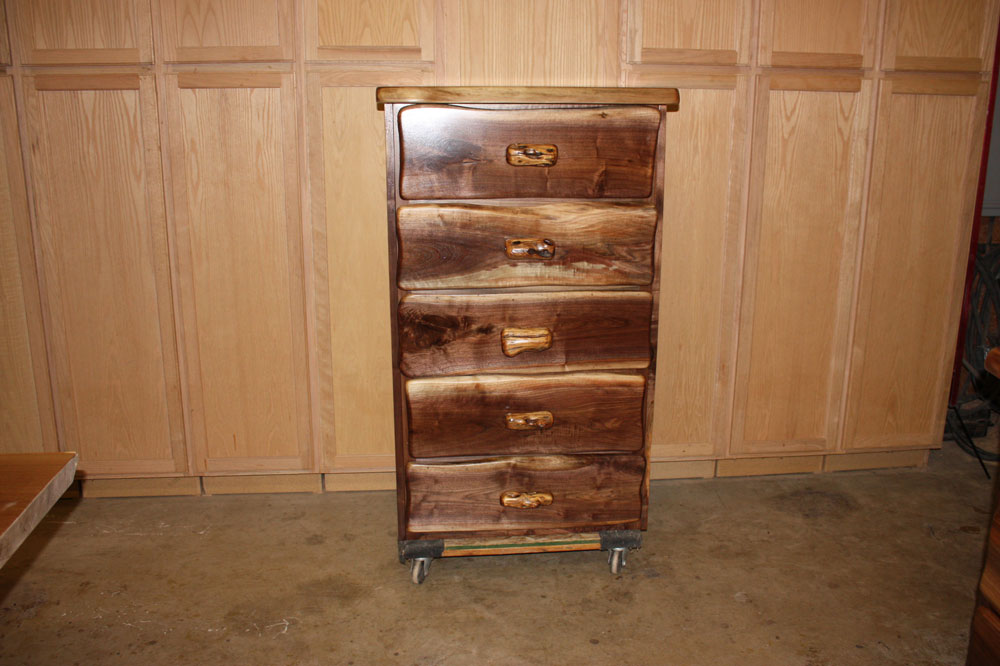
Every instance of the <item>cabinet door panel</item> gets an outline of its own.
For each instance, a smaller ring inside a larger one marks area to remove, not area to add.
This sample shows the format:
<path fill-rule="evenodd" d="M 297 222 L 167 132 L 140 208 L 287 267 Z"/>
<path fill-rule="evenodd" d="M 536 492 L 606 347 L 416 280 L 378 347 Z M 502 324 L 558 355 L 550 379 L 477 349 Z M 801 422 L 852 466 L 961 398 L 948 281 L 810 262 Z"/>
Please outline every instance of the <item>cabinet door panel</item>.
<path fill-rule="evenodd" d="M 748 234 L 732 451 L 739 453 L 832 450 L 836 444 L 850 313 L 867 138 L 869 83 L 850 77 L 786 77 L 761 77 L 757 127 L 762 128 L 754 148 L 751 207 Z"/>
<path fill-rule="evenodd" d="M 735 301 L 737 254 L 736 242 L 743 213 L 748 82 L 745 77 L 725 76 L 705 77 L 672 75 L 669 84 L 679 88 L 682 101 L 679 112 L 666 114 L 666 152 L 657 351 L 656 396 L 654 403 L 651 456 L 656 459 L 712 455 L 723 450 L 727 437 L 731 389 Z M 629 84 L 651 86 L 666 84 L 659 80 L 637 80 Z"/>
<path fill-rule="evenodd" d="M 104 64 L 152 62 L 152 48 L 149 3 L 138 0 L 13 0 L 7 6 L 12 9 L 21 61 L 26 64 Z"/>
<path fill-rule="evenodd" d="M 276 0 L 160 0 L 164 40 L 162 57 L 168 61 L 190 62 L 195 61 L 230 61 L 288 60 L 292 58 L 291 3 Z"/>
<path fill-rule="evenodd" d="M 38 295 L 35 266 L 17 127 L 12 77 L 0 77 L 0 295 L 0 427 L 0 453 L 20 453 L 55 450 L 57 446 Z"/>
<path fill-rule="evenodd" d="M 455 5 L 447 15 L 451 22 L 444 27 L 448 34 L 456 37 L 445 46 L 449 49 L 444 63 L 445 83 L 453 85 L 549 85 L 618 86 L 618 3 L 596 0 L 444 0 L 449 5 Z"/>
<path fill-rule="evenodd" d="M 862 68 L 872 66 L 878 7 L 878 0 L 812 0 L 808 3 L 797 0 L 763 0 L 761 7 L 760 59 L 762 65 L 780 67 Z"/>
<path fill-rule="evenodd" d="M 845 449 L 905 448 L 935 445 L 941 441 L 972 218 L 984 122 L 983 83 L 966 91 L 979 95 L 937 94 L 933 79 L 885 81 L 882 85 L 868 217 L 865 232 L 857 322 L 850 373 Z"/>
<path fill-rule="evenodd" d="M 312 60 L 421 60 L 428 61 L 433 59 L 434 19 L 434 0 L 308 0 L 306 6 L 306 21 L 307 57 Z"/>
<path fill-rule="evenodd" d="M 749 62 L 749 45 L 752 3 L 747 0 L 627 0 L 629 27 L 629 61 L 639 63 L 721 65 L 745 64 Z"/>
<path fill-rule="evenodd" d="M 883 62 L 884 69 L 936 71 L 987 71 L 991 69 L 993 49 L 996 37 L 998 9 L 998 0 L 889 0 L 887 12 Z"/>
<path fill-rule="evenodd" d="M 306 366 L 303 268 L 297 159 L 294 124 L 295 111 L 290 74 L 270 73 L 182 74 L 169 77 L 168 95 L 175 213 L 180 248 L 178 255 L 192 414 L 192 439 L 199 471 L 299 470 L 311 468 L 307 370 Z"/>
<path fill-rule="evenodd" d="M 27 121 L 31 143 L 31 162 L 45 306 L 63 448 L 80 452 L 79 468 L 87 473 L 165 473 L 185 470 L 182 426 L 161 181 L 154 84 L 151 76 L 94 75 L 26 78 Z"/>

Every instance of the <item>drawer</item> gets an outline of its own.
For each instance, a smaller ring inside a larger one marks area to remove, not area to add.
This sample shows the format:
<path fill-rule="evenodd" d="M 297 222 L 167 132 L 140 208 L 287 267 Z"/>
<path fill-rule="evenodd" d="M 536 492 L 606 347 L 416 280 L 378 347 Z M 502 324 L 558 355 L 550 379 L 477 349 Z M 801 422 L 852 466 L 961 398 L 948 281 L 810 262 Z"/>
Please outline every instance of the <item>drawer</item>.
<path fill-rule="evenodd" d="M 401 207 L 397 213 L 399 252 L 398 285 L 405 289 L 474 288 L 556 285 L 649 285 L 653 275 L 653 243 L 657 217 L 655 207 L 647 205 L 597 202 L 591 203 L 565 202 L 522 207 L 457 204 L 420 204 Z"/>
<path fill-rule="evenodd" d="M 650 323 L 652 300 L 649 292 L 553 292 L 538 294 L 528 293 L 473 295 L 409 294 L 400 301 L 398 312 L 399 369 L 408 377 L 473 373 L 492 370 L 545 368 L 567 366 L 612 364 L 616 367 L 644 368 L 648 366 L 650 354 Z"/>
<path fill-rule="evenodd" d="M 484 375 L 410 380 L 406 382 L 410 455 L 417 458 L 448 456 L 592 453 L 603 452 L 641 452 L 643 448 L 643 406 L 645 379 L 643 375 L 588 372 L 557 375 Z"/>
<path fill-rule="evenodd" d="M 479 531 L 499 529 L 579 528 L 623 525 L 640 519 L 645 464 L 642 456 L 612 455 L 582 455 L 499 458 L 467 463 L 431 464 L 410 462 L 406 468 L 408 495 L 407 529 L 416 533 Z M 514 494 L 506 501 L 514 506 L 504 506 L 502 496 L 508 493 Z"/>
<path fill-rule="evenodd" d="M 527 109 L 503 110 L 431 105 L 406 106 L 398 115 L 400 142 L 400 195 L 406 199 L 447 199 L 532 197 L 583 198 L 644 198 L 650 196 L 660 112 L 656 107 L 632 106 L 567 109 Z"/>

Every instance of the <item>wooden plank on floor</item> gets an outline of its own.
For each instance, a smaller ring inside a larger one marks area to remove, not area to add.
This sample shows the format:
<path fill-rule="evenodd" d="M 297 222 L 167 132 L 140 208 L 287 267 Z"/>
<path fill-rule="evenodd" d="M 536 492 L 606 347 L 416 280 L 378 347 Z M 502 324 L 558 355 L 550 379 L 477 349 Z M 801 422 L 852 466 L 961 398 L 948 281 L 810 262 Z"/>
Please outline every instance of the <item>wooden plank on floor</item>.
<path fill-rule="evenodd" d="M 395 472 L 356 472 L 354 473 L 332 473 L 324 475 L 325 490 L 329 492 L 348 491 L 395 490 Z"/>
<path fill-rule="evenodd" d="M 723 477 L 807 473 L 814 473 L 822 471 L 823 465 L 823 456 L 786 456 L 780 457 L 717 460 L 717 476 Z"/>
<path fill-rule="evenodd" d="M 162 496 L 195 496 L 201 494 L 200 478 L 196 477 L 162 477 L 158 478 L 86 479 L 81 481 L 82 497 L 87 498 L 145 497 Z"/>
<path fill-rule="evenodd" d="M 715 460 L 702 460 L 698 461 L 677 461 L 651 462 L 650 475 L 651 480 L 665 479 L 708 478 L 714 477 L 716 464 Z"/>
<path fill-rule="evenodd" d="M 203 477 L 202 481 L 205 495 L 232 494 L 285 493 L 318 493 L 322 492 L 321 474 L 274 474 L 272 475 L 258 475 Z"/>
<path fill-rule="evenodd" d="M 859 453 L 852 453 L 826 456 L 824 470 L 829 472 L 899 467 L 922 467 L 927 465 L 928 450 L 920 450 Z"/>

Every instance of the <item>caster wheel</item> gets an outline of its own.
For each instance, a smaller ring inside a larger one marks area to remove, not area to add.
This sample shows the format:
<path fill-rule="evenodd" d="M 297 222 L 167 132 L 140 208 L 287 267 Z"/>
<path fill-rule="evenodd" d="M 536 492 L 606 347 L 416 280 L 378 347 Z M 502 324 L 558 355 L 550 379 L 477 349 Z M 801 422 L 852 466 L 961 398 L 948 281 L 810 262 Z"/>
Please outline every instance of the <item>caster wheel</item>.
<path fill-rule="evenodd" d="M 626 555 L 626 549 L 622 548 L 614 548 L 609 553 L 609 566 L 611 574 L 615 575 L 619 574 L 625 565 Z"/>
<path fill-rule="evenodd" d="M 415 558 L 410 561 L 411 582 L 418 585 L 423 583 L 428 573 L 429 567 L 432 561 L 432 558 Z"/>

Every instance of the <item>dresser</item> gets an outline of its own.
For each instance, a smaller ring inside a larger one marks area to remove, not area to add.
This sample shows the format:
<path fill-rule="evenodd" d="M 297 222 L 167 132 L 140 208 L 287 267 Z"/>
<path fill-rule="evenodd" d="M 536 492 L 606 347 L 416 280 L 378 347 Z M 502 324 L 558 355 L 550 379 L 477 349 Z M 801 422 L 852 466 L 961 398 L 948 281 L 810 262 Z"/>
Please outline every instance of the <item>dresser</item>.
<path fill-rule="evenodd" d="M 663 191 L 664 122 L 680 103 L 675 89 L 414 87 L 377 89 L 377 103 L 385 110 L 392 333 L 393 345 L 399 552 L 415 583 L 423 582 L 431 562 L 440 557 L 584 550 L 607 550 L 611 573 L 620 573 L 629 549 L 638 548 L 646 526 Z"/>

